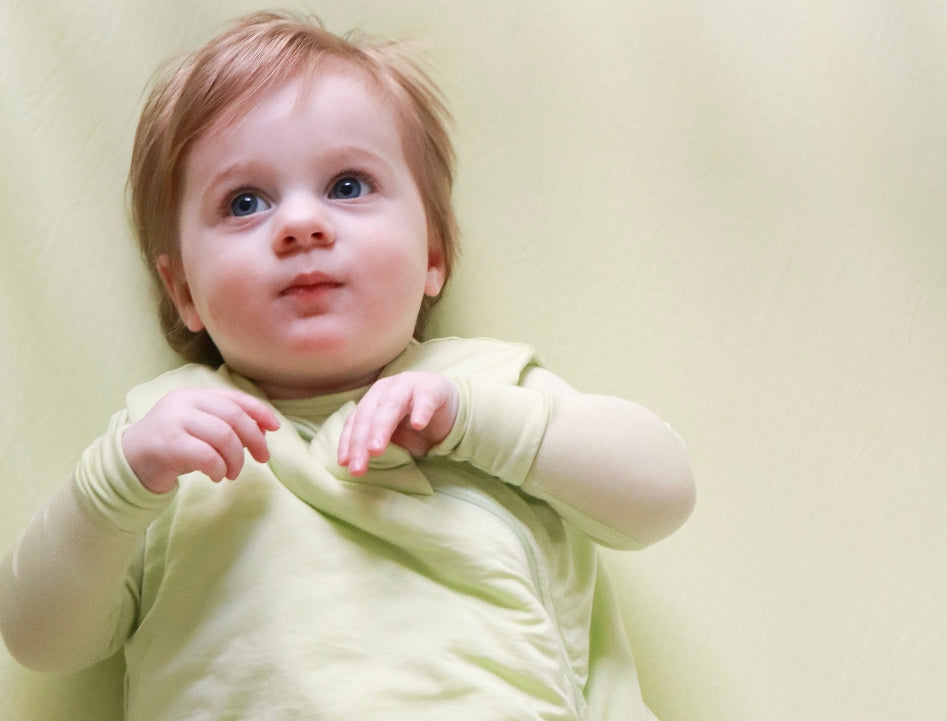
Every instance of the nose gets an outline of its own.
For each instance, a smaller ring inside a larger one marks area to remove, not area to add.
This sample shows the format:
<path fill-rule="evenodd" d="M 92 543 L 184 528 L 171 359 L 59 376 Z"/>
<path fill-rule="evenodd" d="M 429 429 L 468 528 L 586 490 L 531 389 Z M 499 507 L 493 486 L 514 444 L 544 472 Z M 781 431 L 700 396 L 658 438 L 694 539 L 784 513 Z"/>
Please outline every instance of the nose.
<path fill-rule="evenodd" d="M 310 196 L 298 196 L 285 199 L 279 207 L 274 238 L 274 250 L 279 254 L 285 254 L 304 251 L 314 247 L 329 247 L 335 243 L 335 233 L 328 210 L 317 198 Z"/>

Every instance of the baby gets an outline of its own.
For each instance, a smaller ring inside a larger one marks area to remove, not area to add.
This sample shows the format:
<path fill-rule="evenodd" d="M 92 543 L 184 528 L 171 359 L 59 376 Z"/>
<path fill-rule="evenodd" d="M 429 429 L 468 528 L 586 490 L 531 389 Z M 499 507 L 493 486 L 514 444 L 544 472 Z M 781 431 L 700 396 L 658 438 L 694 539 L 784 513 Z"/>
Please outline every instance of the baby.
<path fill-rule="evenodd" d="M 162 288 L 161 319 L 170 344 L 190 363 L 132 390 L 104 435 L 86 451 L 72 476 L 36 517 L 0 566 L 0 628 L 10 652 L 29 668 L 61 672 L 86 667 L 122 649 L 126 660 L 126 717 L 129 721 L 344 719 L 632 720 L 653 718 L 641 698 L 619 616 L 595 552 L 595 541 L 616 548 L 644 547 L 674 531 L 691 512 L 695 488 L 686 455 L 676 435 L 649 411 L 621 399 L 580 394 L 540 365 L 529 347 L 484 339 L 419 340 L 426 314 L 449 279 L 457 247 L 451 200 L 453 155 L 437 90 L 395 44 L 375 45 L 337 37 L 306 18 L 266 12 L 241 19 L 157 83 L 143 112 L 134 147 L 130 184 L 134 221 L 143 253 Z"/>

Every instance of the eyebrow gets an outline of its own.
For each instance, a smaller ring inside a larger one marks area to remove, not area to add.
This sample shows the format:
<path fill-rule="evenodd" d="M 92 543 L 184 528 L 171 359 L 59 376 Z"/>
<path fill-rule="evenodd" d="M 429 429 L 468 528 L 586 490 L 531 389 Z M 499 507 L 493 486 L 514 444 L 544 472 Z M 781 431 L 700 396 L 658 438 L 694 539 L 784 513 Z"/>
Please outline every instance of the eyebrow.
<path fill-rule="evenodd" d="M 258 161 L 254 160 L 252 161 L 240 161 L 225 166 L 223 170 L 214 173 L 207 185 L 208 189 L 223 184 L 230 184 L 230 178 L 235 178 L 254 173 L 263 171 L 262 163 Z"/>
<path fill-rule="evenodd" d="M 209 181 L 202 187 L 194 190 L 199 193 L 200 204 L 215 203 L 217 199 L 216 195 L 222 192 L 231 190 L 231 186 L 240 185 L 240 180 L 249 175 L 266 171 L 259 160 L 248 160 L 233 163 L 226 166 L 221 170 L 212 174 Z M 188 192 L 187 180 L 185 177 L 184 192 Z"/>
<path fill-rule="evenodd" d="M 349 158 L 353 157 L 358 161 L 379 165 L 389 172 L 393 170 L 392 166 L 385 157 L 376 153 L 369 149 L 355 145 L 345 145 L 337 148 L 333 148 L 325 154 L 329 157 L 326 164 L 332 164 L 337 163 L 345 165 Z"/>
<path fill-rule="evenodd" d="M 349 144 L 331 148 L 320 153 L 317 159 L 320 166 L 339 166 L 339 170 L 346 170 L 349 165 L 363 163 L 379 167 L 383 171 L 389 173 L 394 172 L 392 165 L 385 157 L 365 147 Z M 272 173 L 271 166 L 266 157 L 235 161 L 213 174 L 202 193 L 203 198 L 216 191 L 219 187 L 237 183 L 239 179 L 248 175 Z"/>

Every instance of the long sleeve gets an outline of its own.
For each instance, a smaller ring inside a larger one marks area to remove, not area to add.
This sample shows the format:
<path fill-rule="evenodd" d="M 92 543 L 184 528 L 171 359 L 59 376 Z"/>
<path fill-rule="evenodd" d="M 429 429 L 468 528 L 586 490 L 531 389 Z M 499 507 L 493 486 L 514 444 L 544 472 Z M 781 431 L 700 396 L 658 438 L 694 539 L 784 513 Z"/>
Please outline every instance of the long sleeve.
<path fill-rule="evenodd" d="M 449 437 L 433 452 L 471 463 L 553 506 L 564 519 L 604 545 L 619 548 L 641 548 L 672 534 L 686 519 L 694 506 L 694 480 L 683 444 L 671 428 L 647 409 L 622 399 L 578 393 L 550 372 L 531 366 L 520 386 L 459 381 L 462 399 L 460 416 Z"/>
<path fill-rule="evenodd" d="M 158 496 L 143 488 L 123 457 L 120 441 L 127 415 L 123 412 L 113 417 L 109 431 L 85 452 L 76 470 L 39 512 L 0 565 L 0 630 L 11 654 L 27 667 L 47 671 L 67 671 L 83 668 L 110 655 L 120 647 L 133 624 L 137 610 L 138 590 L 132 571 L 137 563 L 142 534 L 154 518 L 167 506 L 173 494 Z"/>

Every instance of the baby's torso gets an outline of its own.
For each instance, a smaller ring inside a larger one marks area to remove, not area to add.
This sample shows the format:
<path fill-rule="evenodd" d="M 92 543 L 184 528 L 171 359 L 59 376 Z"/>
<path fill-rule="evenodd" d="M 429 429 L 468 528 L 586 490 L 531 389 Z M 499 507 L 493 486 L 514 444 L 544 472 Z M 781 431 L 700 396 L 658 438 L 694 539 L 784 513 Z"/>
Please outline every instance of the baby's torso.
<path fill-rule="evenodd" d="M 567 528 L 549 506 L 465 463 L 437 457 L 416 461 L 395 445 L 374 460 L 366 476 L 355 479 L 334 462 L 344 416 L 356 399 L 344 399 L 308 412 L 283 406 L 283 427 L 267 436 L 272 460 L 263 465 L 249 459 L 238 480 L 217 485 L 198 473 L 182 478 L 173 505 L 148 529 L 141 566 L 139 623 L 127 645 L 127 721 L 329 720 L 573 720 L 586 717 L 583 689 L 588 676 L 589 629 L 597 561 L 591 540 Z M 411 347 L 393 368 L 449 369 L 462 376 L 514 384 L 531 356 L 521 347 L 487 341 L 448 341 Z M 175 384 L 240 384 L 229 375 L 191 368 L 165 377 L 130 397 L 129 410 L 135 417 Z"/>
<path fill-rule="evenodd" d="M 141 623 L 126 649 L 129 676 L 128 719 L 381 719 L 581 719 L 588 627 L 592 599 L 581 591 L 593 586 L 594 552 L 589 542 L 566 531 L 548 507 L 467 466 L 434 460 L 410 465 L 413 470 L 381 469 L 365 482 L 344 481 L 321 469 L 302 497 L 278 477 L 295 469 L 253 465 L 235 482 L 218 487 L 201 478 L 184 479 L 173 509 L 150 530 L 143 563 Z M 383 486 L 388 474 L 396 486 L 402 473 L 409 490 Z M 429 487 L 420 488 L 419 470 Z"/>

